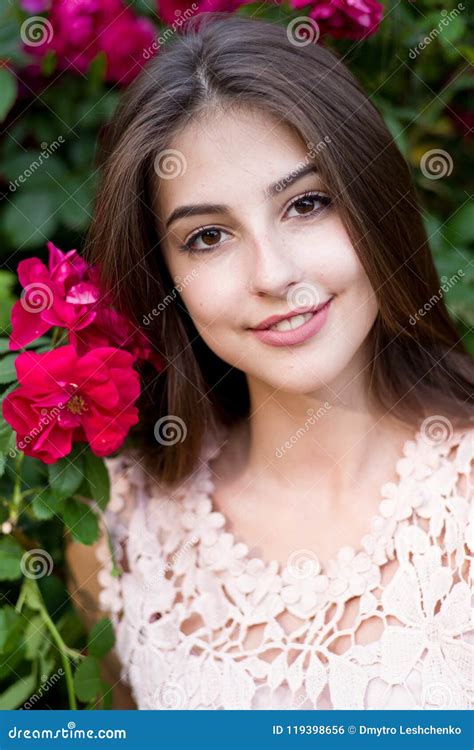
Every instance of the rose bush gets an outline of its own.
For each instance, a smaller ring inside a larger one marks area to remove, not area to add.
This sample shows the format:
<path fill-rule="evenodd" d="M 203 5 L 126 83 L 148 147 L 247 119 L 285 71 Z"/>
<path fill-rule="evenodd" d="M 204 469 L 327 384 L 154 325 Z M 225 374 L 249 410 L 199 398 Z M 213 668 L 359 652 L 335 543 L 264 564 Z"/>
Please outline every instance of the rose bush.
<path fill-rule="evenodd" d="M 23 289 L 20 298 L 12 305 L 10 338 L 1 342 L 11 353 L 2 360 L 1 380 L 12 383 L 0 398 L 3 419 L 0 423 L 0 521 L 4 535 L 0 539 L 0 579 L 14 581 L 24 577 L 16 607 L 8 606 L 0 610 L 0 636 L 3 617 L 16 619 L 21 612 L 18 628 L 35 612 L 41 630 L 49 630 L 58 645 L 70 708 L 77 707 L 77 700 L 103 706 L 110 706 L 110 689 L 101 679 L 98 658 L 113 646 L 111 623 L 102 619 L 88 636 L 86 654 L 66 644 L 65 635 L 49 613 L 47 590 L 43 595 L 34 569 L 32 575 L 30 561 L 44 563 L 49 577 L 55 563 L 48 549 L 35 540 L 33 558 L 29 549 L 33 543 L 22 530 L 35 521 L 62 523 L 77 541 L 90 544 L 98 539 L 100 514 L 107 505 L 109 497 L 108 472 L 101 458 L 111 455 L 123 445 L 131 428 L 140 419 L 136 403 L 140 393 L 139 365 L 148 360 L 159 372 L 163 363 L 158 353 L 154 352 L 145 334 L 110 305 L 110 293 L 101 287 L 99 267 L 89 265 L 74 249 L 65 253 L 48 241 L 49 256 L 47 265 L 38 258 L 28 258 L 18 264 L 18 277 Z M 12 684 L 0 698 L 0 706 L 11 709 L 23 703 L 26 707 L 38 676 L 32 672 Z M 13 641 L 12 653 L 6 652 L 5 674 L 10 674 L 14 657 L 22 654 Z M 51 653 L 50 666 L 52 670 L 56 660 Z"/>

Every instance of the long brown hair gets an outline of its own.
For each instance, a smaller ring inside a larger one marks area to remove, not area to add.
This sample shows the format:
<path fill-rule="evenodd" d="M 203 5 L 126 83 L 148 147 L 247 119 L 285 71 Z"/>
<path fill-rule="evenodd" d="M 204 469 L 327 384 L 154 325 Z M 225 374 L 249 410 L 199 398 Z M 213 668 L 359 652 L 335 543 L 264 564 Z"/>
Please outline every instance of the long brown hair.
<path fill-rule="evenodd" d="M 292 127 L 316 158 L 318 168 L 376 294 L 380 309 L 371 333 L 373 348 L 370 377 L 370 395 L 379 406 L 410 423 L 432 414 L 443 415 L 462 427 L 474 420 L 474 368 L 446 308 L 408 167 L 380 116 L 354 77 L 336 55 L 320 44 L 292 44 L 284 26 L 226 13 L 198 14 L 154 56 L 124 94 L 104 140 L 101 153 L 101 177 L 93 220 L 86 242 L 86 258 L 101 265 L 103 282 L 113 295 L 117 307 L 145 331 L 168 365 L 158 376 L 149 366 L 143 369 L 144 386 L 140 404 L 141 420 L 137 435 L 157 479 L 174 485 L 196 469 L 204 431 L 220 422 L 229 425 L 248 415 L 249 401 L 245 374 L 220 360 L 201 339 L 175 287 L 160 252 L 160 242 L 152 209 L 152 198 L 158 178 L 153 165 L 156 156 L 166 149 L 173 135 L 197 116 L 211 118 L 217 107 L 244 106 L 259 107 Z M 168 446 L 160 445 L 154 437 L 154 424 L 164 414 L 182 418 L 187 430 L 186 440 Z M 176 300 L 163 305 L 159 315 L 149 314 L 164 300 Z"/>

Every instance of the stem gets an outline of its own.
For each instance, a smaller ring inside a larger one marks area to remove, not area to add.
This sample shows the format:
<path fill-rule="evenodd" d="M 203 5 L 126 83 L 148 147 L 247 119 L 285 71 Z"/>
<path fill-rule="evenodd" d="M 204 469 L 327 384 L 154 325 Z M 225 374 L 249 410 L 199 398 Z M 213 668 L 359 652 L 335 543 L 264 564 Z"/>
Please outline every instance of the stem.
<path fill-rule="evenodd" d="M 54 327 L 53 332 L 51 343 L 51 348 L 54 348 L 60 344 L 67 339 L 67 330 L 63 328 L 59 327 Z"/>
<path fill-rule="evenodd" d="M 61 329 L 58 327 L 54 327 L 53 332 L 51 344 L 51 348 L 54 348 L 59 339 L 61 334 Z"/>
<path fill-rule="evenodd" d="M 14 525 L 15 525 L 20 513 L 22 499 L 21 484 L 21 466 L 24 456 L 23 452 L 19 452 L 16 459 L 16 474 L 13 491 L 12 504 L 12 508 L 9 520 Z"/>
<path fill-rule="evenodd" d="M 22 495 L 23 498 L 27 497 L 31 494 L 44 490 L 44 486 L 36 486 L 38 487 L 33 487 L 23 492 Z"/>
<path fill-rule="evenodd" d="M 47 627 L 50 631 L 52 636 L 55 641 L 61 656 L 65 674 L 69 701 L 70 709 L 77 710 L 77 704 L 74 691 L 72 671 L 68 656 L 73 654 L 78 653 L 66 646 L 59 632 L 50 617 L 42 601 L 41 604 L 41 614 Z"/>
<path fill-rule="evenodd" d="M 76 661 L 87 658 L 86 657 L 86 656 L 79 651 L 75 649 L 65 646 L 65 653 L 72 659 Z"/>

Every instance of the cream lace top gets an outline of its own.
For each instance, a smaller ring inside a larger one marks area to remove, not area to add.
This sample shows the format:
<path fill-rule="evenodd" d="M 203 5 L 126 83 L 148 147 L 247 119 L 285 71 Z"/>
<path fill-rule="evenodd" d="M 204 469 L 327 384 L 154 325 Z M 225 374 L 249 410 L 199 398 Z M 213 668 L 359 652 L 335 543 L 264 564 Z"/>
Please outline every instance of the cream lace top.
<path fill-rule="evenodd" d="M 107 460 L 112 482 L 112 498 L 102 519 L 103 534 L 98 549 L 101 608 L 111 616 L 117 637 L 115 649 L 122 666 L 121 679 L 129 684 L 139 709 L 294 709 L 472 708 L 474 668 L 470 592 L 473 571 L 474 525 L 472 516 L 474 429 L 453 433 L 441 444 L 419 432 L 404 444 L 403 455 L 396 464 L 397 481 L 382 485 L 379 509 L 358 549 L 343 546 L 323 571 L 312 550 L 296 550 L 285 565 L 251 556 L 248 547 L 228 531 L 226 518 L 213 508 L 213 480 L 209 463 L 219 452 L 222 438 L 207 441 L 198 470 L 176 490 L 164 490 L 143 471 L 139 455 L 130 450 Z M 359 636 L 367 620 L 379 620 L 381 637 L 368 643 Z M 280 621 L 284 611 L 296 616 L 300 625 L 288 632 Z M 349 623 L 341 620 L 350 600 L 352 613 Z M 258 639 L 250 631 L 254 625 L 260 626 Z"/>

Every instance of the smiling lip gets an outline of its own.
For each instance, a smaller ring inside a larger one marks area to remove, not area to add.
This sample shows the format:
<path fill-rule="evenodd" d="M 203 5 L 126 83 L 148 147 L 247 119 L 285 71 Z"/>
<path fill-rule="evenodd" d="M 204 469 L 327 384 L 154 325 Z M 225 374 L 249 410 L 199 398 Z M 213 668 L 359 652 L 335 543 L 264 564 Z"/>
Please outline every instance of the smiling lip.
<path fill-rule="evenodd" d="M 323 308 L 330 300 L 325 301 L 327 302 L 321 304 L 310 307 L 305 307 L 294 310 L 286 314 L 282 315 L 274 315 L 269 317 L 263 321 L 259 325 L 252 328 L 252 330 L 260 330 L 269 329 L 273 325 L 283 320 L 288 319 L 295 316 L 309 312 L 316 312 Z"/>
<path fill-rule="evenodd" d="M 306 310 L 302 309 L 294 313 L 296 315 L 305 312 L 313 312 L 313 316 L 305 323 L 294 330 L 284 331 L 273 330 L 269 328 L 258 328 L 250 329 L 257 338 L 264 343 L 274 346 L 287 346 L 302 343 L 316 334 L 323 326 L 326 321 L 331 303 L 333 298 L 330 298 L 327 302 L 312 309 Z M 273 316 L 273 321 L 270 317 L 266 322 L 271 321 L 270 325 L 272 325 L 280 320 L 285 319 L 285 316 Z M 287 316 L 286 318 L 294 316 Z"/>

